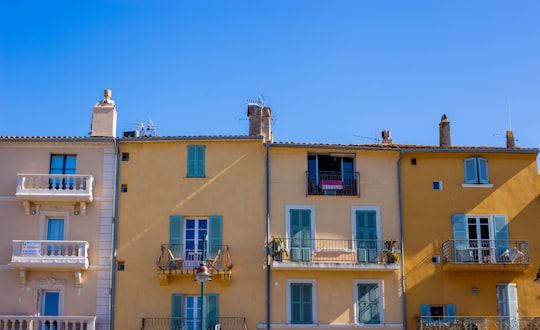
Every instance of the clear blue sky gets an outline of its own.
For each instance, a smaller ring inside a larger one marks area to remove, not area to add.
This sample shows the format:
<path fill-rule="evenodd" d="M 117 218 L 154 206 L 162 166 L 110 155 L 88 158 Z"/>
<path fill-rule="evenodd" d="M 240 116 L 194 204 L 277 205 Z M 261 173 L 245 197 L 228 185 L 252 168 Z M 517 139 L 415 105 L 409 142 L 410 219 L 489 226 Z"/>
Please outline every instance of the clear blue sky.
<path fill-rule="evenodd" d="M 23 1 L 0 2 L 0 135 L 88 136 L 92 106 L 102 98 L 104 89 L 112 89 L 118 112 L 118 133 L 136 128 L 132 123 L 153 119 L 159 135 L 244 135 L 248 133 L 246 114 L 247 101 L 263 95 L 267 105 L 273 108 L 275 140 L 284 142 L 369 143 L 384 129 L 390 130 L 395 143 L 438 145 L 438 124 L 442 114 L 447 114 L 451 124 L 453 146 L 505 146 L 504 132 L 511 127 L 521 147 L 540 147 L 540 1 L 456 0 L 403 1 L 365 0 L 343 1 L 283 1 L 279 0 L 223 1 Z"/>

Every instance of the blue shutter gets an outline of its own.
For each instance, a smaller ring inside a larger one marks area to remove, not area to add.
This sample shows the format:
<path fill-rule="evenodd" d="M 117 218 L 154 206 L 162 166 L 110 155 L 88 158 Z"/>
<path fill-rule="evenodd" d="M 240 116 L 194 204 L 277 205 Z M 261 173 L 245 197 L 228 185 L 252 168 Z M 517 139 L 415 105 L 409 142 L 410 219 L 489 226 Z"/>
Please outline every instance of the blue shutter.
<path fill-rule="evenodd" d="M 188 177 L 205 177 L 205 146 L 197 145 L 188 145 L 188 149 L 187 174 Z"/>
<path fill-rule="evenodd" d="M 452 217 L 453 237 L 454 241 L 454 261 L 459 262 L 470 261 L 469 247 L 468 240 L 467 228 L 466 217 L 464 214 L 453 214 Z"/>
<path fill-rule="evenodd" d="M 506 215 L 494 215 L 493 218 L 495 234 L 495 239 L 496 255 L 498 259 L 509 247 L 508 221 Z"/>
<path fill-rule="evenodd" d="M 175 258 L 183 258 L 183 215 L 171 215 L 170 218 L 170 240 L 169 238 L 170 249 L 173 254 Z"/>
<path fill-rule="evenodd" d="M 489 182 L 488 169 L 488 162 L 486 159 L 482 158 L 477 158 L 478 170 L 479 183 L 484 184 L 488 184 Z"/>
<path fill-rule="evenodd" d="M 222 215 L 210 215 L 209 218 L 209 231 L 208 248 L 208 252 L 207 259 L 213 259 L 216 254 L 217 254 L 218 250 L 222 248 Z"/>
<path fill-rule="evenodd" d="M 446 310 L 447 322 L 451 323 L 456 322 L 456 308 L 455 304 L 447 304 L 446 306 Z"/>
<path fill-rule="evenodd" d="M 182 294 L 173 294 L 172 297 L 172 314 L 171 312 L 172 320 L 171 324 L 172 326 L 172 330 L 179 330 L 185 328 L 183 327 L 184 319 L 184 295 Z"/>
<path fill-rule="evenodd" d="M 215 325 L 219 323 L 219 295 L 217 294 L 207 294 L 205 298 L 206 300 L 206 316 L 207 320 L 206 327 L 207 329 L 210 328 L 214 329 Z"/>
<path fill-rule="evenodd" d="M 473 184 L 477 184 L 479 182 L 477 169 L 478 170 L 477 162 L 477 158 L 475 157 L 471 157 L 473 158 L 468 158 L 464 159 L 464 165 L 465 183 Z"/>
<path fill-rule="evenodd" d="M 430 305 L 428 304 L 421 304 L 420 307 L 420 314 L 423 320 L 425 321 L 430 319 L 431 315 Z"/>

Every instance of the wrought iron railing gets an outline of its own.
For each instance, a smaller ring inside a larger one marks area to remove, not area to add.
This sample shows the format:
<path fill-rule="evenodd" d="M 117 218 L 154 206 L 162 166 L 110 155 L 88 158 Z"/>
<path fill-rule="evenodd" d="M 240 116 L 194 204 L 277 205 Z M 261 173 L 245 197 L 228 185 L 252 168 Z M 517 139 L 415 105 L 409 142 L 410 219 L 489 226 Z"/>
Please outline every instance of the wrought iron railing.
<path fill-rule="evenodd" d="M 528 241 L 524 240 L 478 240 L 451 240 L 445 241 L 442 245 L 442 262 L 448 264 L 454 263 L 467 264 L 511 264 L 526 265 L 530 264 L 530 254 Z"/>
<path fill-rule="evenodd" d="M 503 330 L 511 330 L 540 329 L 540 316 L 526 317 L 509 317 L 487 316 L 447 316 L 445 317 L 415 317 L 416 325 L 416 330 L 489 330 L 494 329 Z"/>
<path fill-rule="evenodd" d="M 158 269 L 162 271 L 183 270 L 192 270 L 199 267 L 202 255 L 201 251 L 197 251 L 186 246 L 186 244 L 162 244 L 160 254 L 156 262 Z M 216 245 L 208 244 L 206 253 L 206 263 L 210 271 L 216 270 L 221 271 L 229 271 L 233 266 L 228 245 Z"/>
<path fill-rule="evenodd" d="M 19 315 L 0 315 L 0 329 L 7 330 L 40 330 L 44 329 L 49 330 L 55 329 L 76 330 L 95 330 L 96 316 L 41 316 Z"/>
<path fill-rule="evenodd" d="M 399 246 L 397 240 L 370 240 L 358 239 L 354 240 L 342 239 L 320 239 L 298 238 L 274 238 L 270 247 L 271 255 L 274 261 L 289 262 L 310 262 L 355 263 L 391 263 L 398 262 L 400 258 L 400 254 L 395 251 L 394 247 Z"/>
<path fill-rule="evenodd" d="M 307 195 L 330 195 L 353 196 L 359 195 L 359 184 L 358 180 L 359 172 L 324 171 L 310 172 L 306 171 L 306 181 Z"/>
<path fill-rule="evenodd" d="M 196 318 L 194 319 L 189 318 L 171 317 L 168 318 L 164 317 L 146 317 L 142 319 L 142 323 L 141 330 L 199 330 L 201 327 L 201 320 Z M 210 330 L 218 330 L 222 329 L 227 330 L 247 330 L 246 322 L 244 317 L 220 317 L 218 318 L 205 318 L 203 321 L 203 328 Z"/>

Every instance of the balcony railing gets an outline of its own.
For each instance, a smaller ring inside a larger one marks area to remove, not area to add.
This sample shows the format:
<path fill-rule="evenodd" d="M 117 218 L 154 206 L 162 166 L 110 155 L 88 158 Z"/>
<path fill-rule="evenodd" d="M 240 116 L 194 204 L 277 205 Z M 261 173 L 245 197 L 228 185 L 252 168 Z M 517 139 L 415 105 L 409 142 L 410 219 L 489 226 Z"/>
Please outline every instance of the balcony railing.
<path fill-rule="evenodd" d="M 442 258 L 443 264 L 449 265 L 466 266 L 474 265 L 495 266 L 502 268 L 506 265 L 506 268 L 513 269 L 523 267 L 528 267 L 530 264 L 530 254 L 528 241 L 524 240 L 447 240 L 442 245 Z"/>
<path fill-rule="evenodd" d="M 467 329 L 482 330 L 501 329 L 503 330 L 540 329 L 540 316 L 526 317 L 509 317 L 487 316 L 448 316 L 444 317 L 415 317 L 416 325 L 416 330 L 459 330 Z"/>
<path fill-rule="evenodd" d="M 41 316 L 19 315 L 0 315 L 0 329 L 5 330 L 50 330 L 54 329 L 63 330 L 95 330 L 96 316 Z"/>
<path fill-rule="evenodd" d="M 306 172 L 306 181 L 307 195 L 330 195 L 353 196 L 359 195 L 359 185 L 358 180 L 359 172 L 352 172 L 348 173 L 337 171 L 319 171 L 317 172 Z"/>
<path fill-rule="evenodd" d="M 280 238 L 274 240 L 271 244 L 270 251 L 273 261 L 285 264 L 287 263 L 302 264 L 361 264 L 368 265 L 391 264 L 399 262 L 400 256 L 393 248 L 398 243 L 394 240 L 367 240 L 359 239 L 355 240 L 339 239 L 315 239 L 293 238 Z"/>
<path fill-rule="evenodd" d="M 49 174 L 17 174 L 17 184 L 16 195 L 19 199 L 23 199 L 33 201 L 40 201 L 48 199 L 74 201 L 81 201 L 90 202 L 93 198 L 92 186 L 93 186 L 93 175 Z"/>
<path fill-rule="evenodd" d="M 186 248 L 186 244 L 162 244 L 160 254 L 156 262 L 159 271 L 163 273 L 182 275 L 193 275 L 195 268 L 199 267 L 202 255 L 201 251 L 196 251 Z M 216 245 L 208 244 L 206 254 L 206 263 L 210 273 L 218 273 L 229 277 L 233 266 L 228 245 Z"/>
<path fill-rule="evenodd" d="M 142 323 L 141 330 L 197 330 L 201 328 L 200 319 L 176 318 L 167 318 L 147 317 L 142 319 Z M 203 329 L 214 330 L 224 329 L 229 330 L 247 330 L 246 322 L 244 317 L 221 317 L 217 318 L 204 318 Z"/>
<path fill-rule="evenodd" d="M 42 240 L 12 240 L 12 254 L 11 265 L 18 268 L 58 268 L 81 269 L 88 269 L 89 264 L 88 253 L 89 243 L 85 241 Z"/>

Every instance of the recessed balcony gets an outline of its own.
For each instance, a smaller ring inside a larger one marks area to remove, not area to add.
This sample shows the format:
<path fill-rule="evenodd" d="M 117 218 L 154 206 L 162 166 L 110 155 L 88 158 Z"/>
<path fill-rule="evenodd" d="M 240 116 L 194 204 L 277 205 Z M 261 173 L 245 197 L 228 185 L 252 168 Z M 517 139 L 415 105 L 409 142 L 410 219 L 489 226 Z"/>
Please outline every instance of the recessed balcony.
<path fill-rule="evenodd" d="M 323 270 L 344 270 L 355 271 L 364 269 L 374 271 L 393 271 L 399 269 L 400 254 L 393 247 L 397 242 L 394 240 L 387 241 L 379 240 L 367 240 L 359 239 L 355 240 L 339 239 L 314 239 L 292 238 L 274 238 L 269 247 L 272 260 L 272 269 L 281 269 L 310 270 L 316 269 Z"/>
<path fill-rule="evenodd" d="M 89 265 L 88 253 L 89 243 L 85 241 L 43 240 L 12 240 L 12 256 L 10 266 L 19 269 L 19 273 L 21 284 L 25 284 L 26 280 L 26 270 L 61 270 L 74 271 L 77 285 L 81 284 L 81 271 L 88 269 Z"/>
<path fill-rule="evenodd" d="M 192 249 L 187 249 L 185 244 L 161 244 L 161 252 L 157 259 L 156 263 L 160 280 L 162 285 L 167 285 L 167 276 L 189 276 L 193 277 L 195 273 L 195 269 L 200 266 L 202 255 L 201 251 L 195 251 Z M 205 262 L 208 268 L 208 272 L 213 275 L 215 274 L 220 276 L 222 280 L 229 281 L 232 273 L 231 269 L 233 266 L 228 245 L 215 245 L 209 244 L 207 247 Z"/>
<path fill-rule="evenodd" d="M 442 245 L 442 256 L 443 270 L 455 270 L 459 271 L 463 270 L 494 271 L 523 271 L 530 267 L 530 254 L 528 241 L 524 240 L 484 240 L 473 239 L 469 240 L 451 240 L 445 241 Z"/>
<path fill-rule="evenodd" d="M 95 330 L 96 316 L 43 316 L 21 315 L 0 315 L 0 329 L 10 330 L 29 329 L 76 329 Z"/>
<path fill-rule="evenodd" d="M 80 205 L 80 213 L 84 216 L 86 208 L 86 203 L 93 201 L 93 175 L 53 174 L 17 174 L 17 181 L 16 197 L 24 203 L 26 215 L 32 212 L 30 203 L 39 204 L 46 202 L 67 202 Z"/>
<path fill-rule="evenodd" d="M 341 196 L 359 196 L 358 172 L 354 172 L 326 171 L 318 171 L 314 172 L 306 172 L 306 181 L 307 195 L 318 195 Z"/>

